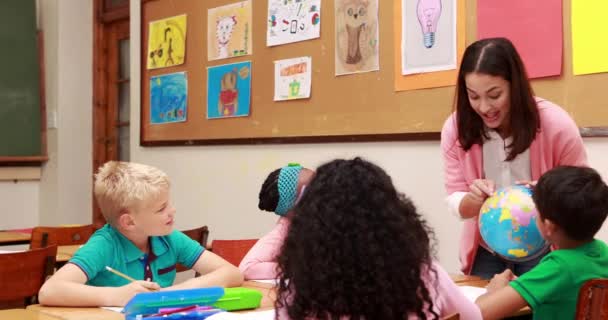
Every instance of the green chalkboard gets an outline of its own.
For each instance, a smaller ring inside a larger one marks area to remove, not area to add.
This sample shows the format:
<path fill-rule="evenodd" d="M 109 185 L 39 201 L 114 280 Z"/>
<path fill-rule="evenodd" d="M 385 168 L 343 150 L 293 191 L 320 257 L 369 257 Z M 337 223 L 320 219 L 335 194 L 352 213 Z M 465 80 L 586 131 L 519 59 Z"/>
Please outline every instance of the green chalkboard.
<path fill-rule="evenodd" d="M 18 158 L 44 156 L 42 136 L 40 84 L 40 67 L 38 55 L 38 49 L 35 0 L 0 0 L 0 69 L 0 158 L 4 161 L 20 161 Z"/>

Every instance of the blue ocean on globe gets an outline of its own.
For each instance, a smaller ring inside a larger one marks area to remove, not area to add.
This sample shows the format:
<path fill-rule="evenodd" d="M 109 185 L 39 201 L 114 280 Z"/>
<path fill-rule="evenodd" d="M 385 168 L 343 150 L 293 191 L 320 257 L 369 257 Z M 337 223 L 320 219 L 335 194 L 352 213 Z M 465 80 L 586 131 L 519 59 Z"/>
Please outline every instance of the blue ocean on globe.
<path fill-rule="evenodd" d="M 483 239 L 490 249 L 506 259 L 517 262 L 533 259 L 543 252 L 547 245 L 537 228 L 536 221 L 538 213 L 532 198 L 532 190 L 524 185 L 515 185 L 499 189 L 491 196 L 486 199 L 480 211 L 479 220 L 479 230 Z"/>

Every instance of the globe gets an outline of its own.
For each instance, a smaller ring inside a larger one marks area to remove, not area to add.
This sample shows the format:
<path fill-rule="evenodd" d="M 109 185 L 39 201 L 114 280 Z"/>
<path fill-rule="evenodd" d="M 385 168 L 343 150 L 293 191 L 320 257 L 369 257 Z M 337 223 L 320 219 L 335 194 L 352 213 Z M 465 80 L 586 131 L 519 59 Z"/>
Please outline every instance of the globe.
<path fill-rule="evenodd" d="M 494 194 L 486 199 L 480 211 L 479 218 L 479 230 L 483 239 L 490 249 L 505 259 L 515 262 L 520 262 L 534 259 L 544 252 L 547 245 L 536 226 L 537 211 L 532 198 L 532 189 L 522 185 L 515 185 L 498 189 Z"/>

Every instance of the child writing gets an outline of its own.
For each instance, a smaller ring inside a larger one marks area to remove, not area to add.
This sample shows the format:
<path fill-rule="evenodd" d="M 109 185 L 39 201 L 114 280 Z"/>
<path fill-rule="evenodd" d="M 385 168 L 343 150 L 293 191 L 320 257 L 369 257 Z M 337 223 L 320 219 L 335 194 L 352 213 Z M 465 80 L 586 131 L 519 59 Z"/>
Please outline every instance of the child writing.
<path fill-rule="evenodd" d="M 269 233 L 260 239 L 252 248 L 243 259 L 239 266 L 246 280 L 253 279 L 275 279 L 277 276 L 276 266 L 277 268 L 276 256 L 282 244 L 288 229 L 290 220 L 293 214 L 291 210 L 298 200 L 302 193 L 314 174 L 312 170 L 303 167 L 298 164 L 291 164 L 271 172 L 265 180 L 260 190 L 258 207 L 262 210 L 273 212 L 280 216 L 274 229 Z"/>
<path fill-rule="evenodd" d="M 351 160 L 334 160 L 320 167 L 297 205 L 283 246 L 278 256 L 279 284 L 275 306 L 279 319 L 434 319 L 454 313 L 460 313 L 460 319 L 481 319 L 480 311 L 474 303 L 468 300 L 452 281 L 444 269 L 432 259 L 431 246 L 431 231 L 408 198 L 397 192 L 389 176 L 380 167 L 359 158 Z"/>
<path fill-rule="evenodd" d="M 159 169 L 142 164 L 110 161 L 101 167 L 95 177 L 94 193 L 103 215 L 108 223 L 93 234 L 87 243 L 79 249 L 70 261 L 60 269 L 44 284 L 39 293 L 39 300 L 43 305 L 66 306 L 123 306 L 137 293 L 160 289 L 165 290 L 212 286 L 238 286 L 244 281 L 238 269 L 218 256 L 206 250 L 197 242 L 178 231 L 173 229 L 175 210 L 171 203 L 169 189 L 170 185 L 168 176 Z M 173 286 L 176 263 L 180 263 L 203 275 Z M 106 270 L 106 266 L 139 280 L 132 282 Z"/>
<path fill-rule="evenodd" d="M 477 303 L 480 307 L 485 319 L 495 319 L 504 317 L 527 305 L 533 309 L 535 319 L 574 319 L 579 289 L 585 281 L 594 278 L 608 278 L 608 246 L 602 241 L 594 239 L 594 235 L 600 229 L 608 214 L 608 187 L 597 172 L 590 168 L 565 166 L 553 169 L 542 175 L 533 191 L 533 199 L 539 213 L 537 224 L 540 233 L 555 249 L 542 259 L 536 267 L 518 278 L 514 277 L 510 270 L 506 270 L 492 279 L 488 287 L 488 293 L 478 298 Z"/>

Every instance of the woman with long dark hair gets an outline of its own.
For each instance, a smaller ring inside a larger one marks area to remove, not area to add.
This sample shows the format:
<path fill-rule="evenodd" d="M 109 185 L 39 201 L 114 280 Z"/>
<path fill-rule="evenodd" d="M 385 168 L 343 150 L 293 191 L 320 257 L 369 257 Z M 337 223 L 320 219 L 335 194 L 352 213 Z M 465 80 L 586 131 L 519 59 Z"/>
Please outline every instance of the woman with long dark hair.
<path fill-rule="evenodd" d="M 578 128 L 568 113 L 558 106 L 544 99 L 535 97 L 523 63 L 513 44 L 507 38 L 492 38 L 476 41 L 465 50 L 459 71 L 456 89 L 455 111 L 446 121 L 442 129 L 441 142 L 444 164 L 445 185 L 448 195 L 447 200 L 450 211 L 465 220 L 460 249 L 460 257 L 463 273 L 489 278 L 509 267 L 518 276 L 536 265 L 543 256 L 521 263 L 511 263 L 494 254 L 482 240 L 478 228 L 477 217 L 484 201 L 497 188 L 524 182 L 533 183 L 545 172 L 559 165 L 587 166 L 587 156 Z"/>

